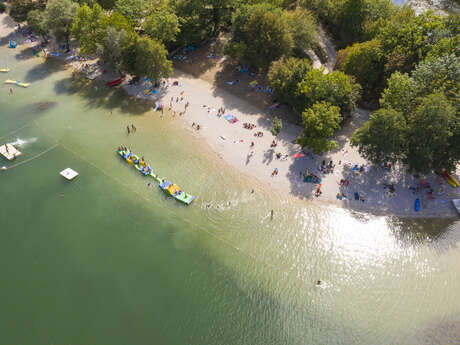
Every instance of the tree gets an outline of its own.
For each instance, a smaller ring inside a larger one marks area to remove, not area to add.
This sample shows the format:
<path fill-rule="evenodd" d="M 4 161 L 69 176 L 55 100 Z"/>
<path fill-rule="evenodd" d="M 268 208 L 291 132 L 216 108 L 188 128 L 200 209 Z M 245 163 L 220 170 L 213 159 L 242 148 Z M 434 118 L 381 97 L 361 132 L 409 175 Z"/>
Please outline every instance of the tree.
<path fill-rule="evenodd" d="M 406 135 L 407 147 L 407 151 L 404 161 L 407 164 L 409 171 L 424 173 L 445 169 L 449 171 L 453 171 L 460 159 L 460 120 L 456 114 L 455 108 L 451 105 L 442 93 L 438 93 L 429 95 L 421 99 L 413 114 L 409 118 Z"/>
<path fill-rule="evenodd" d="M 102 20 L 107 17 L 101 6 L 97 3 L 95 3 L 92 8 L 85 4 L 78 8 L 71 30 L 71 34 L 78 40 L 82 53 L 87 54 L 92 54 L 96 52 L 98 44 L 102 43 L 106 34 L 105 27 Z"/>
<path fill-rule="evenodd" d="M 166 43 L 167 42 L 172 42 L 176 40 L 176 36 L 180 31 L 179 26 L 179 22 L 177 16 L 173 13 L 169 12 L 166 8 L 165 10 L 158 10 L 153 12 L 150 16 L 146 18 L 145 22 L 143 23 L 143 27 L 146 34 L 150 36 L 150 38 Z"/>
<path fill-rule="evenodd" d="M 417 87 L 419 94 L 424 95 L 435 92 L 442 92 L 449 98 L 453 100 L 458 99 L 460 90 L 460 57 L 453 54 L 449 55 L 428 58 L 419 64 L 412 73 L 412 77 L 417 85 Z"/>
<path fill-rule="evenodd" d="M 306 59 L 300 59 L 291 57 L 289 58 L 284 58 L 273 63 L 268 74 L 271 86 L 274 87 L 276 97 L 285 102 L 295 107 L 298 105 L 298 84 L 304 79 L 308 72 L 312 69 L 310 61 Z M 304 109 L 296 109 L 301 111 Z"/>
<path fill-rule="evenodd" d="M 29 12 L 34 9 L 43 9 L 44 7 L 45 1 L 25 0 L 10 0 L 10 9 L 9 14 L 14 20 L 18 22 L 22 22 L 26 20 Z"/>
<path fill-rule="evenodd" d="M 128 35 L 124 29 L 118 30 L 112 26 L 106 27 L 106 34 L 102 44 L 98 44 L 98 55 L 102 56 L 104 62 L 108 63 L 116 69 L 119 73 L 122 68 L 123 64 L 122 58 L 123 56 L 123 50 L 125 49 Z"/>
<path fill-rule="evenodd" d="M 233 18 L 233 26 L 232 24 L 233 35 L 232 40 L 223 51 L 246 64 L 267 70 L 272 61 L 278 60 L 282 55 L 289 55 L 293 47 L 293 39 L 288 25 L 281 15 L 281 11 L 265 4 L 248 6 L 238 10 Z"/>
<path fill-rule="evenodd" d="M 387 88 L 383 91 L 382 96 L 380 100 L 380 105 L 385 108 L 391 108 L 397 111 L 402 113 L 404 117 L 408 116 L 411 109 L 417 93 L 417 88 L 416 84 L 412 78 L 406 73 L 395 72 L 391 76 L 387 81 Z"/>
<path fill-rule="evenodd" d="M 295 48 L 301 51 L 313 48 L 318 44 L 318 38 L 317 25 L 315 20 L 311 12 L 297 7 L 295 11 L 284 11 L 284 17 L 288 24 L 290 28 L 293 39 Z"/>
<path fill-rule="evenodd" d="M 117 0 L 96 0 L 99 5 L 103 8 L 107 10 L 113 9 L 115 5 L 116 1 Z"/>
<path fill-rule="evenodd" d="M 45 12 L 42 10 L 35 9 L 30 11 L 27 16 L 27 22 L 30 28 L 34 31 L 39 35 L 40 35 L 46 44 L 48 41 L 47 36 L 49 33 L 49 29 L 46 22 Z"/>
<path fill-rule="evenodd" d="M 78 8 L 78 4 L 77 4 L 71 0 L 49 0 L 46 7 L 46 21 L 49 28 L 54 34 L 58 42 L 65 43 L 67 50 L 69 49 L 70 31 L 74 18 Z"/>
<path fill-rule="evenodd" d="M 133 70 L 136 76 L 141 76 L 145 75 L 153 81 L 156 81 L 164 77 L 170 76 L 172 72 L 172 63 L 167 58 L 167 52 L 163 44 L 157 41 L 155 41 L 147 37 L 139 37 L 135 43 L 135 64 Z"/>
<path fill-rule="evenodd" d="M 330 139 L 334 134 L 336 129 L 338 129 L 341 121 L 340 108 L 336 106 L 334 106 L 327 102 L 320 102 L 314 104 L 312 107 L 305 110 L 302 115 L 304 130 L 300 137 L 297 139 L 297 143 L 303 147 L 307 147 L 314 150 L 315 154 L 320 154 L 321 152 L 325 152 L 337 147 L 337 143 Z"/>
<path fill-rule="evenodd" d="M 121 14 L 126 18 L 131 21 L 134 25 L 139 26 L 144 18 L 148 16 L 151 10 L 148 0 L 116 0 L 115 5 L 115 10 Z"/>
<path fill-rule="evenodd" d="M 405 141 L 406 121 L 401 112 L 391 108 L 382 108 L 373 113 L 365 124 L 354 133 L 351 139 L 351 145 L 357 147 L 361 155 L 368 160 L 376 164 L 389 161 L 394 162 L 398 161 L 403 156 L 405 148 Z"/>
<path fill-rule="evenodd" d="M 304 109 L 312 107 L 315 103 L 324 101 L 340 108 L 343 117 L 349 116 L 352 110 L 354 109 L 360 93 L 360 86 L 357 84 L 349 77 L 340 71 L 324 74 L 322 70 L 314 69 L 307 73 L 307 74 L 302 82 L 298 84 L 299 92 L 299 103 L 296 109 Z"/>
<path fill-rule="evenodd" d="M 272 126 L 270 130 L 272 134 L 272 135 L 276 137 L 280 132 L 282 128 L 282 120 L 275 116 L 272 121 Z"/>
<path fill-rule="evenodd" d="M 379 40 L 374 40 L 361 43 L 356 43 L 352 46 L 338 52 L 345 56 L 342 63 L 341 70 L 347 74 L 353 76 L 368 94 L 373 94 L 375 89 L 381 86 L 383 79 L 383 59 Z"/>

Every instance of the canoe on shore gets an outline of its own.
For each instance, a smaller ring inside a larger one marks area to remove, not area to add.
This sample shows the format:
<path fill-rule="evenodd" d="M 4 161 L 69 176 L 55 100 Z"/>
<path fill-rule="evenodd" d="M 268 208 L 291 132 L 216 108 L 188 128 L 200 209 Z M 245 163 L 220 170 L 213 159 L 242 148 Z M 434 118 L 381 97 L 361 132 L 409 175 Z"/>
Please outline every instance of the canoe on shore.
<path fill-rule="evenodd" d="M 108 86 L 111 87 L 116 86 L 122 83 L 123 79 L 124 78 L 119 78 L 117 79 L 116 79 L 107 83 Z"/>
<path fill-rule="evenodd" d="M 5 80 L 4 83 L 7 84 L 13 84 L 21 87 L 26 88 L 31 85 L 29 84 L 31 83 L 25 83 L 20 81 L 14 80 Z"/>

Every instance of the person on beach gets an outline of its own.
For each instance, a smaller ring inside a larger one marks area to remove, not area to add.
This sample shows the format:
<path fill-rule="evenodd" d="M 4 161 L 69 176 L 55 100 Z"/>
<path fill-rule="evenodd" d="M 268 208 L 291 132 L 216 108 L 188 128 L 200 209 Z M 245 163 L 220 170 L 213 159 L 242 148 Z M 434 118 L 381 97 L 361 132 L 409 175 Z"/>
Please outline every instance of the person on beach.
<path fill-rule="evenodd" d="M 179 99 L 179 97 L 176 97 L 176 103 L 178 103 Z"/>
<path fill-rule="evenodd" d="M 126 126 L 127 130 L 127 134 L 130 134 L 130 130 L 129 125 Z"/>
<path fill-rule="evenodd" d="M 195 128 L 195 122 L 192 123 L 192 128 Z"/>
<path fill-rule="evenodd" d="M 201 125 L 197 124 L 196 129 L 199 130 L 200 130 L 200 126 Z"/>

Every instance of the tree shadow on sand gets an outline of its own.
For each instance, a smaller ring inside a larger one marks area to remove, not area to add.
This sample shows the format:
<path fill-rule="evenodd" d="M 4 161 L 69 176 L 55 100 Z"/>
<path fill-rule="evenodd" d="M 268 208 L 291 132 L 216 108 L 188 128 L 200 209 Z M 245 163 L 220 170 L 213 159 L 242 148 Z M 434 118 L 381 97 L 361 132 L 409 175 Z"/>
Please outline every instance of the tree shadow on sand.
<path fill-rule="evenodd" d="M 63 79 L 56 83 L 54 88 L 56 93 L 61 94 L 78 95 L 84 99 L 89 107 L 94 108 L 104 108 L 108 110 L 120 109 L 122 112 L 135 115 L 140 115 L 152 110 L 152 101 L 131 96 L 127 94 L 125 90 L 120 87 L 112 88 L 107 86 L 106 82 L 97 80 L 89 80 L 78 74 L 74 74 L 74 77 Z"/>
<path fill-rule="evenodd" d="M 256 73 L 251 75 L 247 73 L 242 73 L 236 70 L 237 63 L 229 61 L 223 65 L 221 69 L 215 73 L 213 84 L 214 86 L 214 96 L 221 98 L 223 94 L 235 96 L 240 102 L 236 102 L 230 101 L 231 97 L 223 97 L 224 101 L 224 106 L 228 108 L 233 108 L 245 112 L 247 107 L 245 103 L 249 104 L 256 109 L 253 113 L 258 114 L 262 113 L 272 116 L 276 116 L 284 122 L 299 125 L 301 122 L 301 117 L 293 111 L 289 105 L 282 104 L 277 107 L 271 107 L 276 99 L 275 95 L 263 91 L 259 91 L 248 84 L 255 80 L 258 83 L 265 86 L 269 85 L 266 74 L 262 73 Z M 228 83 L 239 81 L 232 86 Z M 242 99 L 246 102 L 241 102 Z"/>

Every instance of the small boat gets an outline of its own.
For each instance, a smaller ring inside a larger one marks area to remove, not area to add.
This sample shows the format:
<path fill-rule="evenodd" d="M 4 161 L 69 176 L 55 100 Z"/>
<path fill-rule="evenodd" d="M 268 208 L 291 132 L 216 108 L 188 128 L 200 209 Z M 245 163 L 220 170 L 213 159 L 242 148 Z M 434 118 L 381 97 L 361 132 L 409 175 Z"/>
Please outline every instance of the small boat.
<path fill-rule="evenodd" d="M 167 194 L 171 196 L 177 200 L 187 205 L 191 205 L 189 204 L 194 200 L 194 196 L 188 194 L 182 191 L 177 185 L 170 182 L 166 180 L 163 180 L 159 185 L 160 189 L 161 189 Z"/>
<path fill-rule="evenodd" d="M 7 84 L 13 84 L 21 87 L 26 88 L 31 85 L 29 84 L 31 83 L 25 83 L 20 81 L 14 80 L 5 80 L 4 83 Z"/>
<path fill-rule="evenodd" d="M 0 73 L 7 73 L 11 70 L 9 68 L 0 68 Z"/>
<path fill-rule="evenodd" d="M 108 86 L 111 87 L 116 86 L 122 83 L 122 82 L 124 78 L 119 78 L 117 79 L 116 79 L 107 83 Z"/>
<path fill-rule="evenodd" d="M 441 174 L 443 177 L 449 184 L 450 185 L 455 188 L 460 186 L 460 184 L 456 178 L 449 174 L 445 172 L 442 172 Z"/>
<path fill-rule="evenodd" d="M 417 212 L 420 210 L 421 203 L 419 198 L 416 198 L 416 199 L 414 203 L 414 211 Z"/>

